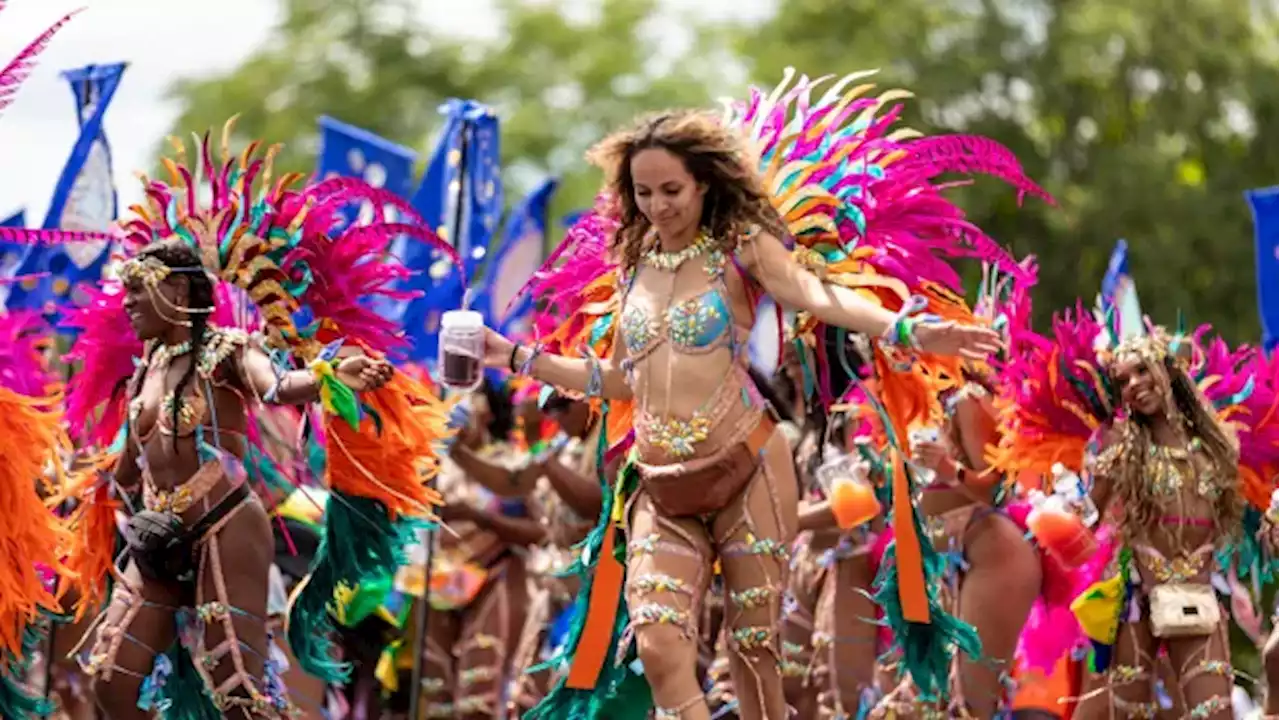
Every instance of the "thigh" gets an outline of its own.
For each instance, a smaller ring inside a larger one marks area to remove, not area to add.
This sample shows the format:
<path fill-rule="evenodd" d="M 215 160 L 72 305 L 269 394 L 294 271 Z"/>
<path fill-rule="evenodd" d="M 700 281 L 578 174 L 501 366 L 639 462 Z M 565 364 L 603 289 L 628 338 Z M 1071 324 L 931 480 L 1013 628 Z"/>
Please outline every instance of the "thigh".
<path fill-rule="evenodd" d="M 790 457 L 776 447 L 781 436 L 775 436 L 756 475 L 743 493 L 715 517 L 712 530 L 721 559 L 726 588 L 726 621 L 737 646 L 756 644 L 758 638 L 773 644 L 780 623 L 782 595 L 786 588 L 790 565 L 789 557 L 798 521 L 798 490 Z"/>
<path fill-rule="evenodd" d="M 666 517 L 658 511 L 647 494 L 642 491 L 633 498 L 630 506 L 626 574 L 626 601 L 633 628 L 639 629 L 654 626 L 665 626 L 678 630 L 670 640 L 694 648 L 698 635 L 698 622 L 712 572 L 712 547 L 706 528 L 696 519 Z"/>
<path fill-rule="evenodd" d="M 245 707 L 265 698 L 274 706 L 283 703 L 284 697 L 267 695 L 277 683 L 268 683 L 267 673 L 271 639 L 267 626 L 270 568 L 274 559 L 274 543 L 266 513 L 256 499 L 250 499 L 238 507 L 200 541 L 196 607 L 188 621 L 198 628 L 202 641 L 192 649 L 197 669 L 221 709 L 247 714 Z"/>
<path fill-rule="evenodd" d="M 136 706 L 144 678 L 152 672 L 156 657 L 168 651 L 176 639 L 175 610 L 185 602 L 184 592 L 178 587 L 144 580 L 131 563 L 113 590 L 111 601 L 98 622 L 92 645 L 83 661 L 83 669 L 93 680 L 94 691 L 102 702 L 117 715 L 126 716 L 129 708 Z"/>
<path fill-rule="evenodd" d="M 1184 712 L 1190 712 L 1191 716 L 1209 718 L 1230 717 L 1231 699 L 1234 681 L 1228 637 L 1228 620 L 1224 618 L 1214 633 L 1206 637 L 1168 639 L 1166 643 L 1169 661 L 1176 675 L 1181 698 L 1185 705 Z"/>

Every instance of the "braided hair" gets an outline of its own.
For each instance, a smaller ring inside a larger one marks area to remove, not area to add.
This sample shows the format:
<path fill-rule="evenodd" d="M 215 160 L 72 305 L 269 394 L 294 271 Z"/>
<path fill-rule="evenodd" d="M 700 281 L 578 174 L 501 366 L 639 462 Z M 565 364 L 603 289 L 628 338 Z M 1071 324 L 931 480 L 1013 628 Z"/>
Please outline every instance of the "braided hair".
<path fill-rule="evenodd" d="M 208 335 L 210 311 L 185 313 L 191 324 L 190 354 L 191 360 L 185 372 L 173 390 L 172 426 L 177 429 L 183 404 L 184 391 L 195 378 L 199 359 Z M 197 250 L 188 243 L 180 239 L 168 239 L 150 245 L 139 252 L 139 257 L 149 257 L 158 260 L 168 267 L 176 269 L 189 269 L 202 265 Z M 209 276 L 202 272 L 185 272 L 180 275 L 170 275 L 170 280 L 180 277 L 186 278 L 188 283 L 187 308 L 202 309 L 212 309 L 215 301 L 213 284 Z M 175 451 L 178 435 L 175 431 L 174 435 Z"/>

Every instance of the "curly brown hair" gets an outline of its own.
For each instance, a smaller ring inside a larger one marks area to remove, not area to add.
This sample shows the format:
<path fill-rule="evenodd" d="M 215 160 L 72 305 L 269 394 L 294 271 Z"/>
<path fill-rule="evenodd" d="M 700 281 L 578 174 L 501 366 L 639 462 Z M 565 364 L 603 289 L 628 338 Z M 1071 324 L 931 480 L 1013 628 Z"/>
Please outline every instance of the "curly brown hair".
<path fill-rule="evenodd" d="M 752 165 L 742 136 L 737 130 L 724 124 L 715 114 L 700 110 L 675 110 L 644 116 L 632 126 L 609 135 L 588 152 L 587 160 L 606 172 L 606 191 L 620 225 L 610 246 L 625 272 L 631 272 L 639 262 L 650 223 L 640 211 L 635 199 L 635 189 L 630 170 L 631 161 L 642 149 L 663 149 L 679 157 L 695 180 L 706 187 L 701 224 L 725 251 L 732 251 L 747 232 L 758 229 L 781 238 L 786 234 L 786 225 L 775 208 L 759 174 Z"/>

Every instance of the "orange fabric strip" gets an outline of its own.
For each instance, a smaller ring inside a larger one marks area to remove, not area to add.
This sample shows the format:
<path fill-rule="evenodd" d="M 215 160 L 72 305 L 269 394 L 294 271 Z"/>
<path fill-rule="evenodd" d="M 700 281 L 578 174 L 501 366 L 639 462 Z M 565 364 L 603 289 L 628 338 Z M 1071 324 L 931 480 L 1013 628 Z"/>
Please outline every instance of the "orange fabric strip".
<path fill-rule="evenodd" d="M 894 530 L 895 558 L 898 567 L 899 599 L 904 617 L 909 622 L 928 624 L 931 620 L 926 588 L 920 539 L 916 532 L 912 512 L 913 508 L 905 466 L 898 450 L 891 449 L 890 466 L 894 468 L 892 521 Z"/>
<path fill-rule="evenodd" d="M 624 567 L 614 556 L 616 529 L 611 522 L 606 530 L 594 575 L 583 631 L 574 654 L 566 684 L 569 689 L 590 690 L 594 688 L 605 661 L 613 635 L 623 583 Z"/>

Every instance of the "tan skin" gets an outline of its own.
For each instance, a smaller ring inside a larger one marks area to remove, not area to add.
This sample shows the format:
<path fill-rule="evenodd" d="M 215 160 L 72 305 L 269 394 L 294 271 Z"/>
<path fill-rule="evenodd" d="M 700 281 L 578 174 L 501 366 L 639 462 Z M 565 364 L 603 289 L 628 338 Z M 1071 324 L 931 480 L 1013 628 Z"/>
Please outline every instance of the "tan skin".
<path fill-rule="evenodd" d="M 1150 660 L 1157 656 L 1158 642 L 1151 634 L 1149 623 L 1145 616 L 1139 623 L 1121 623 L 1111 665 L 1141 666 L 1162 677 L 1175 702 L 1189 708 L 1215 695 L 1231 697 L 1232 679 L 1210 674 L 1201 675 L 1186 682 L 1180 694 L 1176 690 L 1182 677 L 1181 670 L 1195 667 L 1209 649 L 1208 657 L 1229 661 L 1230 651 L 1226 644 L 1225 617 L 1219 631 L 1208 638 L 1165 639 L 1171 671 Z M 1111 370 L 1113 381 L 1120 390 L 1124 407 L 1148 422 L 1154 443 L 1162 446 L 1184 448 L 1190 439 L 1184 429 L 1171 422 L 1159 386 L 1143 362 L 1132 356 L 1119 358 Z M 1159 525 L 1145 529 L 1141 540 L 1171 559 L 1213 541 L 1214 528 L 1192 524 Z M 1111 709 L 1111 698 L 1138 703 L 1152 701 L 1146 682 L 1115 685 L 1113 693 L 1105 693 L 1078 704 L 1075 717 L 1081 720 L 1106 715 Z M 1212 518 L 1214 511 L 1213 502 L 1199 496 L 1194 482 L 1184 482 L 1179 499 L 1168 501 L 1169 514 L 1192 518 Z M 1114 498 L 1111 478 L 1095 473 L 1091 495 L 1099 508 L 1111 508 Z M 1135 561 L 1133 566 L 1149 589 L 1155 583 L 1143 563 Z M 1105 440 L 1103 449 L 1120 440 L 1114 431 Z M 1087 688 L 1106 684 L 1097 677 L 1086 680 Z M 1214 719 L 1232 717 L 1228 709 L 1208 716 Z M 1209 567 L 1194 581 L 1208 582 Z"/>
<path fill-rule="evenodd" d="M 762 456 L 775 486 L 756 482 L 717 516 L 710 529 L 696 521 L 661 517 L 643 492 L 633 505 L 628 532 L 632 538 L 655 533 L 674 537 L 702 560 L 663 554 L 630 558 L 628 578 L 655 572 L 680 578 L 687 584 L 689 596 L 661 592 L 628 601 L 657 602 L 695 617 L 710 576 L 710 563 L 719 542 L 741 542 L 743 538 L 729 537 L 747 509 L 757 524 L 755 535 L 789 544 L 796 532 L 798 494 L 786 439 L 776 432 Z M 735 360 L 726 348 L 694 356 L 682 354 L 667 343 L 637 364 L 634 387 L 620 367 L 628 352 L 621 336 L 614 341 L 615 354 L 600 363 L 605 398 L 634 398 L 659 417 L 687 418 L 697 412 L 731 373 Z M 893 324 L 893 314 L 846 288 L 830 286 L 797 265 L 779 239 L 761 232 L 737 253 L 746 273 L 783 306 L 806 310 L 824 322 L 878 337 Z M 681 157 L 662 147 L 636 151 L 627 169 L 635 188 L 634 203 L 656 231 L 661 251 L 675 253 L 688 247 L 697 239 L 709 187 L 694 177 Z M 637 627 L 637 648 L 658 708 L 677 709 L 682 719 L 705 720 L 710 715 L 696 678 L 696 637 L 677 625 L 658 623 Z M 787 711 L 773 651 L 734 652 L 730 666 L 743 720 L 782 719 Z M 692 261 L 671 273 L 641 263 L 629 292 L 627 304 L 646 309 L 653 318 L 675 302 L 701 294 L 712 287 L 702 262 Z M 940 353 L 982 357 L 1000 347 L 997 335 L 988 329 L 947 324 L 921 326 L 916 337 L 925 349 Z M 786 570 L 780 563 L 762 563 L 759 557 L 722 559 L 728 591 L 782 586 Z M 541 354 L 531 368 L 535 378 L 582 392 L 591 376 L 588 361 Z M 752 311 L 743 279 L 732 267 L 725 274 L 729 304 L 743 340 L 749 335 Z M 717 421 L 707 440 L 695 446 L 695 458 L 718 452 L 747 409 L 736 405 Z M 778 627 L 780 609 L 775 602 L 737 615 L 737 628 Z M 486 340 L 486 365 L 504 367 L 512 356 L 512 342 L 490 330 Z M 662 449 L 648 446 L 646 433 L 638 426 L 637 442 L 643 462 L 660 464 L 672 461 Z M 521 347 L 516 354 L 517 364 L 526 361 L 530 350 Z"/>
<path fill-rule="evenodd" d="M 977 717 L 994 716 L 1003 691 L 1000 679 L 1001 671 L 1011 672 L 1017 641 L 1041 588 L 1040 562 L 1033 547 L 1024 539 L 1023 532 L 1009 518 L 997 513 L 986 513 L 983 517 L 951 529 L 950 536 L 958 542 L 969 565 L 960 582 L 957 611 L 960 619 L 976 628 L 982 643 L 983 657 L 979 662 L 965 656 L 958 658 L 960 692 L 970 712 Z M 995 414 L 990 398 L 969 396 L 957 401 L 947 434 L 958 440 L 955 446 L 946 442 L 919 442 L 913 447 L 914 462 L 937 473 L 937 486 L 923 491 L 921 511 L 933 517 L 965 508 L 975 512 L 990 507 L 989 499 L 996 478 L 985 458 L 985 447 L 997 441 Z M 967 482 L 959 489 L 962 469 Z"/>
<path fill-rule="evenodd" d="M 210 543 L 226 561 L 222 566 L 230 604 L 260 618 L 266 617 L 268 576 L 273 557 L 273 541 L 267 514 L 259 502 L 250 501 L 217 530 Z M 150 671 L 154 652 L 168 649 L 175 639 L 173 607 L 191 606 L 196 600 L 179 586 L 145 579 L 131 563 L 123 574 L 144 599 L 161 607 L 146 605 L 126 630 L 142 643 L 123 642 L 115 661 L 117 665 L 144 676 Z M 265 395 L 276 382 L 270 361 L 261 350 L 248 348 L 238 371 L 230 360 L 218 369 L 216 380 L 228 386 L 212 389 L 212 404 L 218 415 L 221 446 L 236 457 L 243 457 L 247 408 L 232 388 L 250 397 Z M 124 306 L 139 339 L 177 345 L 190 339 L 191 328 L 171 322 L 188 303 L 189 279 L 176 272 L 151 289 L 138 280 L 127 283 Z M 200 468 L 193 437 L 175 438 L 156 431 L 141 449 L 156 488 L 163 490 L 181 486 Z M 147 437 L 158 421 L 162 398 L 177 385 L 192 361 L 190 354 L 174 359 L 165 373 L 153 368 L 143 376 L 136 395 L 142 406 L 134 431 L 137 437 Z M 109 680 L 97 680 L 94 691 L 101 707 L 111 720 L 146 719 L 151 715 L 135 707 L 142 678 L 116 671 Z M 356 354 L 341 361 L 336 370 L 338 377 L 356 391 L 374 390 L 389 380 L 393 369 L 387 363 Z M 317 400 L 318 390 L 310 371 L 295 371 L 282 381 L 278 396 L 280 403 L 300 404 Z M 115 480 L 124 488 L 135 488 L 141 481 L 137 443 L 130 442 L 119 464 Z M 266 627 L 261 621 L 237 618 L 234 622 L 238 638 L 252 648 L 267 649 Z M 263 657 L 247 651 L 244 655 L 247 672 L 259 682 L 263 672 Z M 106 626 L 114 626 L 128 606 L 118 595 L 107 610 Z M 213 598 L 214 572 L 207 567 L 197 581 L 205 598 Z M 206 632 L 206 647 L 215 647 L 225 638 L 220 623 L 210 623 Z M 192 526 L 205 511 L 205 504 L 198 503 L 181 516 L 185 524 Z M 235 671 L 226 660 L 211 672 L 216 682 L 224 681 Z M 225 477 L 207 496 L 210 505 L 231 489 Z M 238 708 L 227 717 L 250 717 Z M 152 292 L 162 297 L 159 308 Z M 206 434 L 213 432 L 206 417 Z"/>

